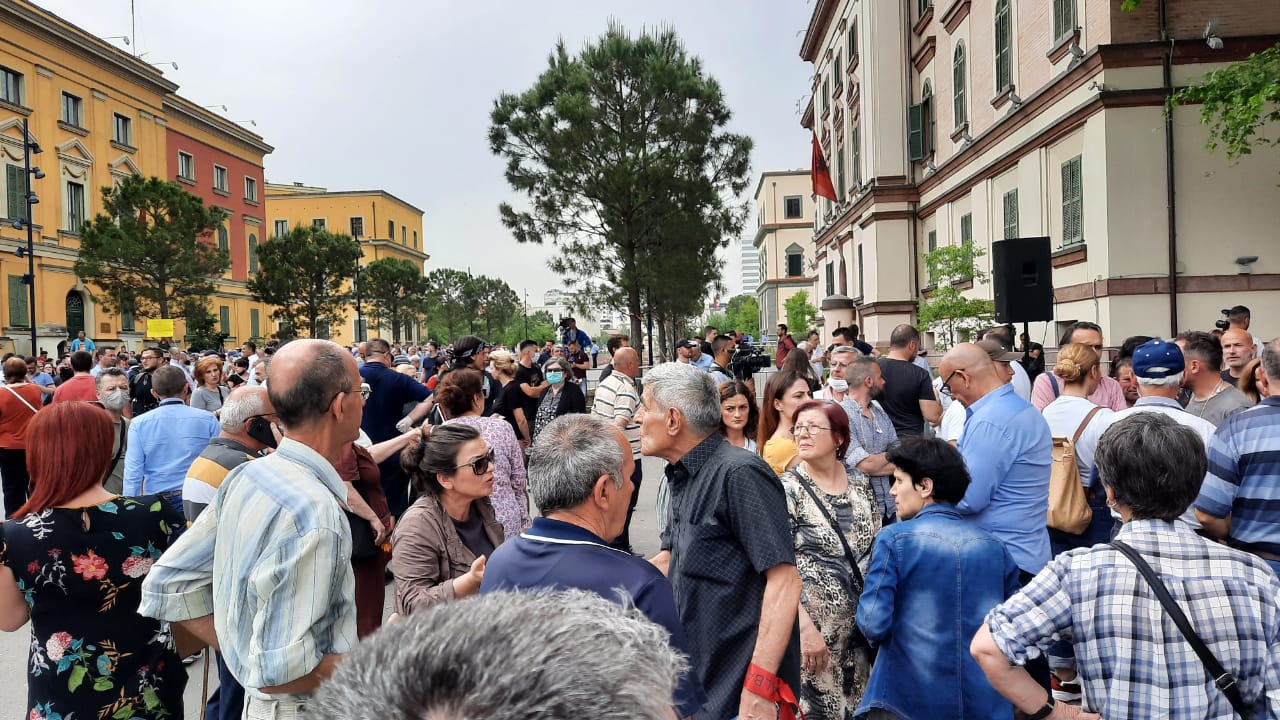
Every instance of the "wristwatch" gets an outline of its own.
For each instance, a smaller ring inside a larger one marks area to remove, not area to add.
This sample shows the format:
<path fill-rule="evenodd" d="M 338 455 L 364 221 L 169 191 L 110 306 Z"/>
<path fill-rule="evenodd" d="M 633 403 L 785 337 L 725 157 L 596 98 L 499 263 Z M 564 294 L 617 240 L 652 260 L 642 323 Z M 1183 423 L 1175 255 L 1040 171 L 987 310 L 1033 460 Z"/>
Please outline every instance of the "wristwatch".
<path fill-rule="evenodd" d="M 1052 715 L 1055 710 L 1056 706 L 1054 699 L 1050 696 L 1047 700 L 1045 706 L 1035 713 L 1026 716 L 1028 720 L 1042 720 Z"/>

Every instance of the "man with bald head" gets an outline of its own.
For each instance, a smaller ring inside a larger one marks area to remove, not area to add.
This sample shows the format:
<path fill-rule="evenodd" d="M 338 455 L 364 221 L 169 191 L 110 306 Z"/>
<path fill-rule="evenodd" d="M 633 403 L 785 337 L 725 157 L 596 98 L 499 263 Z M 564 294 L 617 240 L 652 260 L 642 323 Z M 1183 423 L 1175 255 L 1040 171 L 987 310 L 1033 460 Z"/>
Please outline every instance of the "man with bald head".
<path fill-rule="evenodd" d="M 1258 353 L 1258 349 L 1251 334 L 1244 329 L 1233 327 L 1223 333 L 1220 339 L 1224 366 L 1221 372 L 1221 379 L 1232 386 L 1237 388 L 1244 368 Z"/>
<path fill-rule="evenodd" d="M 144 583 L 140 614 L 176 623 L 178 628 L 220 648 L 228 667 L 246 689 L 244 718 L 285 720 L 304 716 L 306 701 L 357 641 L 350 532 L 343 510 L 347 490 L 334 468 L 346 444 L 358 438 L 363 404 L 360 375 L 352 354 L 337 344 L 321 340 L 297 340 L 282 346 L 269 365 L 268 397 L 285 435 L 273 454 L 244 463 L 228 474 L 218 494 L 185 534 L 155 564 Z"/>
<path fill-rule="evenodd" d="M 1035 576 L 1050 559 L 1051 553 L 1046 524 L 1052 441 L 1048 424 L 1032 405 L 1019 397 L 984 349 L 973 343 L 962 343 L 947 353 L 941 363 L 942 391 L 965 405 L 967 417 L 964 431 L 957 445 L 971 476 L 969 488 L 957 508 L 967 519 L 1004 541 L 1025 577 Z"/>
<path fill-rule="evenodd" d="M 600 382 L 595 391 L 592 413 L 610 420 L 624 433 L 636 458 L 640 457 L 639 425 L 635 421 L 636 412 L 640 405 L 639 392 L 635 380 L 639 372 L 640 361 L 637 351 L 633 348 L 624 346 L 619 348 L 612 358 L 612 372 Z M 641 462 L 636 461 L 631 479 L 636 489 L 629 501 L 625 524 L 622 531 L 611 543 L 616 548 L 632 553 L 629 537 L 629 527 L 635 508 L 643 475 Z"/>

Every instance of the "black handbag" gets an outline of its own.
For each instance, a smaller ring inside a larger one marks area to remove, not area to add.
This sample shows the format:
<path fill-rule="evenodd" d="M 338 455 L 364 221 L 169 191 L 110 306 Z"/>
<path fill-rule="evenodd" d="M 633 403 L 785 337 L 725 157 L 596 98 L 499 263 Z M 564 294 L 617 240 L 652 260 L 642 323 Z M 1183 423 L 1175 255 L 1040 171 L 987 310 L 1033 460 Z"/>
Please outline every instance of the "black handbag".
<path fill-rule="evenodd" d="M 808 480 L 797 475 L 800 485 L 806 491 L 834 531 L 844 551 L 859 589 L 859 594 L 865 587 L 865 580 L 861 572 L 858 561 L 858 557 L 854 554 L 838 524 L 814 491 Z M 877 650 L 865 636 L 857 625 L 855 620 L 852 626 L 850 641 L 854 646 L 867 649 L 874 661 Z"/>
<path fill-rule="evenodd" d="M 1226 670 L 1191 626 L 1189 621 L 1156 573 L 1134 548 L 1118 540 L 1113 540 L 1110 545 L 1130 559 L 1147 581 L 1157 598 L 1201 661 L 1207 674 L 1217 688 L 1222 691 L 1237 714 L 1244 720 L 1251 720 L 1251 715 L 1245 705 L 1237 684 L 1237 680 Z"/>
<path fill-rule="evenodd" d="M 382 550 L 376 543 L 376 537 L 370 523 L 365 519 L 350 511 L 344 511 L 350 527 L 351 541 L 352 548 L 351 553 L 351 560 L 363 560 L 377 557 Z"/>

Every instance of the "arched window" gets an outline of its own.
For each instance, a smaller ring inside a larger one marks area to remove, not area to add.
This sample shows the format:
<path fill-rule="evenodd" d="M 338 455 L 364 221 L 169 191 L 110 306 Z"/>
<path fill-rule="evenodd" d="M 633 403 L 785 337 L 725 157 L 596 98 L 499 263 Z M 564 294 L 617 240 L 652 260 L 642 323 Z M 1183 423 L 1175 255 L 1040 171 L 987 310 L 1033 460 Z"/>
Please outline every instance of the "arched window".
<path fill-rule="evenodd" d="M 922 90 L 921 99 L 923 111 L 924 153 L 927 156 L 933 153 L 936 147 L 936 113 L 931 82 L 926 80 Z"/>
<path fill-rule="evenodd" d="M 956 47 L 953 56 L 953 108 L 955 127 L 959 128 L 967 123 L 966 92 L 967 82 L 965 52 L 964 44 L 960 42 Z"/>
<path fill-rule="evenodd" d="M 258 240 L 256 234 L 250 233 L 248 237 L 248 261 L 250 274 L 259 272 L 258 253 Z"/>
<path fill-rule="evenodd" d="M 223 251 L 228 251 L 229 247 L 228 234 L 227 230 L 225 226 L 219 226 L 217 229 L 217 234 L 218 248 Z"/>
<path fill-rule="evenodd" d="M 994 54 L 995 62 L 995 89 L 997 94 L 1003 93 L 1013 84 L 1012 71 L 1011 41 L 1012 37 L 1012 22 L 1010 0 L 997 0 L 995 12 Z"/>

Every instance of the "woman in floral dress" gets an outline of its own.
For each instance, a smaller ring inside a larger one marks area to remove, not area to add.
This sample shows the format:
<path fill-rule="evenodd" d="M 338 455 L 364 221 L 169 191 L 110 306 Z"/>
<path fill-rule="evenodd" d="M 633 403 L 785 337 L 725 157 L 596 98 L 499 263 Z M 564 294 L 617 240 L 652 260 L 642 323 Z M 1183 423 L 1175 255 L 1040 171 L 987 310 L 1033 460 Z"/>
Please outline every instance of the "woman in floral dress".
<path fill-rule="evenodd" d="M 182 718 L 182 696 L 187 678 L 167 623 L 138 615 L 142 582 L 156 559 L 168 546 L 172 530 L 184 519 L 159 497 L 121 498 L 101 488 L 110 465 L 114 431 L 108 413 L 86 402 L 55 403 L 34 416 L 28 429 L 29 465 L 34 489 L 30 498 L 3 527 L 3 541 L 0 545 L 0 629 L 12 632 L 31 621 L 27 720 L 85 720 Z"/>
<path fill-rule="evenodd" d="M 841 461 L 850 444 L 849 418 L 842 407 L 831 402 L 811 400 L 799 405 L 791 421 L 801 463 L 781 476 L 795 540 L 796 563 L 803 584 L 799 614 L 801 633 L 802 679 L 800 698 L 805 717 L 811 720 L 852 720 L 869 678 L 871 656 L 855 625 L 857 602 L 864 586 L 862 571 L 853 565 L 868 554 L 881 523 L 870 482 L 862 472 L 847 469 Z"/>

